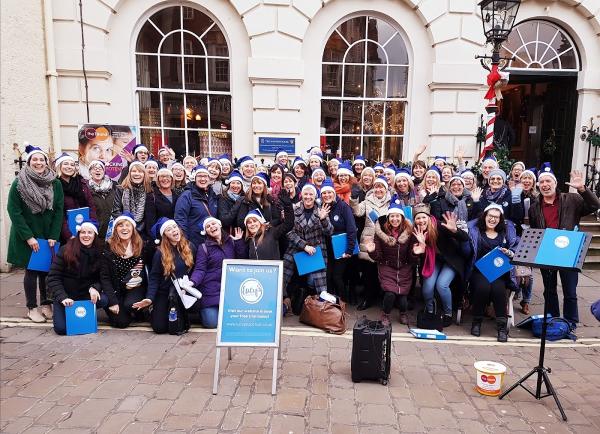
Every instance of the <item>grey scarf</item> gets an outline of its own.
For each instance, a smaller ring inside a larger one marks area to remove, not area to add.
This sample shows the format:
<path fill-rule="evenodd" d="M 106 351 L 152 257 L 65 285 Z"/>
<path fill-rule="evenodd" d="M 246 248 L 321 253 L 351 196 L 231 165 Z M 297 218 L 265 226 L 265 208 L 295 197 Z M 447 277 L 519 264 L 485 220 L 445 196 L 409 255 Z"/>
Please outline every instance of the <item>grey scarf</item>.
<path fill-rule="evenodd" d="M 31 167 L 27 165 L 19 173 L 17 179 L 17 190 L 26 206 L 31 210 L 32 214 L 37 214 L 53 209 L 54 191 L 53 182 L 56 178 L 56 173 L 49 169 L 39 176 Z"/>
<path fill-rule="evenodd" d="M 135 185 L 130 189 L 124 189 L 122 198 L 123 206 L 123 211 L 127 211 L 132 214 L 136 223 L 142 223 L 144 216 L 146 193 L 144 186 L 140 185 L 136 186 Z"/>
<path fill-rule="evenodd" d="M 106 175 L 98 184 L 93 180 L 91 178 L 88 180 L 88 184 L 93 193 L 95 193 L 103 197 L 106 197 L 113 187 L 113 181 Z"/>
<path fill-rule="evenodd" d="M 446 191 L 445 198 L 449 203 L 455 207 L 454 211 L 457 216 L 457 221 L 468 222 L 468 212 L 466 204 L 466 198 L 470 197 L 470 193 L 466 190 L 464 190 L 461 200 L 454 196 L 450 191 Z"/>

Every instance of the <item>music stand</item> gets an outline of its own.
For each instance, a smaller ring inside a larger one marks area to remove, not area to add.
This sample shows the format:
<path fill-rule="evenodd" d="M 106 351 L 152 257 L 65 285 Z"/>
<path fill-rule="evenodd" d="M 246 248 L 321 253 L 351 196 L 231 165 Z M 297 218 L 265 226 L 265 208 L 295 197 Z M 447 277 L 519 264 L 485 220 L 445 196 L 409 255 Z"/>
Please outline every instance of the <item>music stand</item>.
<path fill-rule="evenodd" d="M 516 388 L 520 386 L 538 400 L 552 395 L 558 407 L 564 421 L 567 421 L 567 417 L 558 398 L 556 391 L 552 385 L 548 375 L 552 369 L 544 367 L 545 347 L 547 328 L 548 301 L 545 293 L 544 296 L 544 308 L 540 348 L 538 365 L 499 396 L 499 400 L 503 398 Z M 542 269 L 574 271 L 581 272 L 586 255 L 592 239 L 592 235 L 585 232 L 585 238 L 580 250 L 578 260 L 574 267 L 566 267 L 547 265 L 537 265 L 535 261 L 545 230 L 543 229 L 526 229 L 522 236 L 513 258 L 511 262 L 515 265 L 520 265 Z M 537 380 L 535 393 L 523 384 L 527 379 L 537 373 Z M 542 395 L 542 381 L 546 388 L 546 394 Z"/>

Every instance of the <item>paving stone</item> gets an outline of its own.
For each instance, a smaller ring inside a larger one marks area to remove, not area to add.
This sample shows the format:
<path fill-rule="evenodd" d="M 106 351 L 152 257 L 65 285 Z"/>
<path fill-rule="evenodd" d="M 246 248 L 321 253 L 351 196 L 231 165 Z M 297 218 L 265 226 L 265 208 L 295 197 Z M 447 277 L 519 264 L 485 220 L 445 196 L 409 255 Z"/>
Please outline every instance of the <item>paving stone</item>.
<path fill-rule="evenodd" d="M 220 411 L 204 410 L 198 419 L 198 426 L 204 428 L 219 427 L 222 421 L 226 411 Z"/>
<path fill-rule="evenodd" d="M 290 414 L 304 414 L 304 408 L 306 403 L 306 399 L 308 394 L 306 390 L 300 389 L 289 389 L 278 392 L 276 397 L 274 411 Z"/>
<path fill-rule="evenodd" d="M 38 400 L 34 398 L 20 397 L 10 397 L 2 402 L 2 410 L 0 413 L 0 420 L 7 421 L 13 419 L 20 416 L 31 408 Z"/>
<path fill-rule="evenodd" d="M 422 386 L 414 385 L 409 388 L 413 396 L 417 407 L 434 407 L 439 408 L 444 406 L 446 402 L 440 393 L 435 387 L 431 386 Z"/>
<path fill-rule="evenodd" d="M 166 414 L 168 410 L 172 404 L 172 400 L 151 399 L 146 402 L 136 415 L 136 420 L 147 422 L 158 422 L 162 420 Z"/>
<path fill-rule="evenodd" d="M 145 434 L 154 432 L 158 426 L 158 423 L 148 422 L 132 422 L 127 425 L 121 434 Z"/>
<path fill-rule="evenodd" d="M 113 413 L 108 416 L 98 429 L 98 434 L 112 434 L 120 432 L 123 428 L 134 420 L 134 415 L 131 413 Z"/>
<path fill-rule="evenodd" d="M 96 427 L 108 414 L 116 405 L 118 401 L 114 399 L 101 399 L 91 398 L 84 401 L 76 407 L 73 410 L 69 418 L 66 419 L 59 423 L 59 428 L 70 428 L 74 427 L 91 428 Z"/>
<path fill-rule="evenodd" d="M 273 406 L 275 399 L 272 395 L 262 394 L 254 394 L 250 400 L 247 409 L 247 413 L 263 413 L 269 411 Z"/>
<path fill-rule="evenodd" d="M 125 379 L 121 379 L 117 380 L 107 380 L 102 383 L 92 392 L 90 396 L 94 398 L 122 398 L 132 390 L 134 386 L 137 382 L 135 380 Z"/>
<path fill-rule="evenodd" d="M 271 434 L 300 434 L 305 432 L 305 419 L 302 417 L 283 414 L 284 415 L 274 415 L 272 419 L 271 426 Z"/>
<path fill-rule="evenodd" d="M 255 427 L 260 428 L 264 428 L 268 426 L 269 415 L 265 413 L 254 414 L 246 413 L 243 418 L 242 424 L 242 428 Z"/>
<path fill-rule="evenodd" d="M 197 417 L 195 416 L 177 415 L 179 416 L 170 416 L 165 419 L 162 424 L 161 428 L 168 431 L 182 431 L 190 432 L 197 421 Z"/>
<path fill-rule="evenodd" d="M 361 425 L 388 425 L 395 424 L 396 415 L 394 409 L 388 405 L 374 404 L 360 405 L 359 412 L 359 417 Z"/>
<path fill-rule="evenodd" d="M 425 428 L 422 422 L 417 415 L 399 415 L 398 420 L 399 427 L 401 432 L 426 432 Z"/>
<path fill-rule="evenodd" d="M 450 411 L 442 409 L 436 408 L 422 408 L 419 413 L 419 417 L 426 427 L 432 429 L 444 427 L 445 428 L 456 428 L 457 424 L 456 420 Z"/>
<path fill-rule="evenodd" d="M 244 409 L 241 407 L 233 407 L 228 409 L 222 422 L 221 427 L 222 430 L 233 430 L 237 429 L 241 422 L 242 418 L 244 414 Z"/>
<path fill-rule="evenodd" d="M 331 419 L 332 424 L 349 425 L 357 425 L 357 408 L 353 401 L 336 399 L 332 399 L 331 402 L 331 407 L 330 411 Z"/>

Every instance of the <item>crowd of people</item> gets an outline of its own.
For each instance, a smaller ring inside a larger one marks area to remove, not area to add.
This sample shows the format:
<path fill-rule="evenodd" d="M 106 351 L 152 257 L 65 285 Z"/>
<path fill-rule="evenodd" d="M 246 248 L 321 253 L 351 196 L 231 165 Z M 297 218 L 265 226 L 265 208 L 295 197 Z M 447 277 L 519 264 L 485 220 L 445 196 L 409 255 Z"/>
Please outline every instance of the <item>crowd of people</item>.
<path fill-rule="evenodd" d="M 117 183 L 106 175 L 103 160 L 90 161 L 85 178 L 78 170 L 78 159 L 64 152 L 52 162 L 41 148 L 28 146 L 26 164 L 12 183 L 7 204 L 11 222 L 8 261 L 18 267 L 27 268 L 31 253 L 39 250 L 38 239 L 48 240 L 49 247 L 61 243 L 48 273 L 26 269 L 23 282 L 29 319 L 37 323 L 52 319 L 56 333 L 65 334 L 65 308 L 78 300 L 89 300 L 105 310 L 113 327 L 125 328 L 135 321 L 149 321 L 156 333 L 168 332 L 169 294 L 180 281 L 202 294 L 189 309 L 205 328 L 217 327 L 223 259 L 283 260 L 284 311 L 298 313 L 305 295 L 327 291 L 363 310 L 380 302 L 383 321 L 390 322 L 393 309 L 399 309 L 399 323 L 408 324 L 407 312 L 422 298 L 426 312 L 442 311 L 445 328 L 453 323 L 453 312 L 467 303 L 472 310 L 471 334 L 479 337 L 485 315 L 495 317 L 498 342 L 508 340 L 507 319 L 508 292 L 519 293 L 522 312 L 529 315 L 534 274 L 519 266 L 490 283 L 474 263 L 496 247 L 512 258 L 524 227 L 574 229 L 583 216 L 599 209 L 598 198 L 585 187 L 581 172 L 574 171 L 568 184 L 576 193 L 560 193 L 552 168 L 546 162 L 538 172 L 517 161 L 507 175 L 491 155 L 481 161 L 481 174 L 466 168 L 460 155 L 456 166 L 443 157 L 430 158 L 432 165 L 420 158 L 426 147 L 420 147 L 409 167 L 396 167 L 392 159 L 371 164 L 359 154 L 353 161 L 325 160 L 319 147 L 311 148 L 305 159 L 278 150 L 271 165 L 261 165 L 248 155 L 233 161 L 226 154 L 217 158 L 185 157 L 180 164 L 168 147 L 159 148 L 156 161 L 147 147 L 139 143 L 128 156 L 129 162 Z M 556 274 L 560 274 L 564 296 L 563 316 L 575 326 L 579 321 L 576 296 L 577 272 L 543 271 L 542 277 L 552 316 L 560 316 Z M 326 268 L 299 277 L 294 253 L 322 254 Z M 88 207 L 90 218 L 78 225 L 74 234 L 67 223 L 67 210 Z M 339 258 L 333 253 L 332 236 L 345 234 L 346 250 Z"/>

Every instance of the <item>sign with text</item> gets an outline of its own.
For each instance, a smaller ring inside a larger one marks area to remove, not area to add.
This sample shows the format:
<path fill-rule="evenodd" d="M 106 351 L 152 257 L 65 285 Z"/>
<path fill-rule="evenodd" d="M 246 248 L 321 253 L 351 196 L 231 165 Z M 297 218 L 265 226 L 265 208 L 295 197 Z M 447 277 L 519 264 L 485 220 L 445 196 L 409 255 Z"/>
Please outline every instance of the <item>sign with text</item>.
<path fill-rule="evenodd" d="M 283 150 L 289 154 L 295 154 L 295 138 L 271 137 L 259 137 L 259 154 L 275 154 L 279 150 Z"/>
<path fill-rule="evenodd" d="M 217 346 L 257 346 L 278 347 L 282 312 L 282 287 L 283 265 L 282 261 L 226 260 L 223 264 L 221 287 L 219 317 L 217 333 Z"/>

